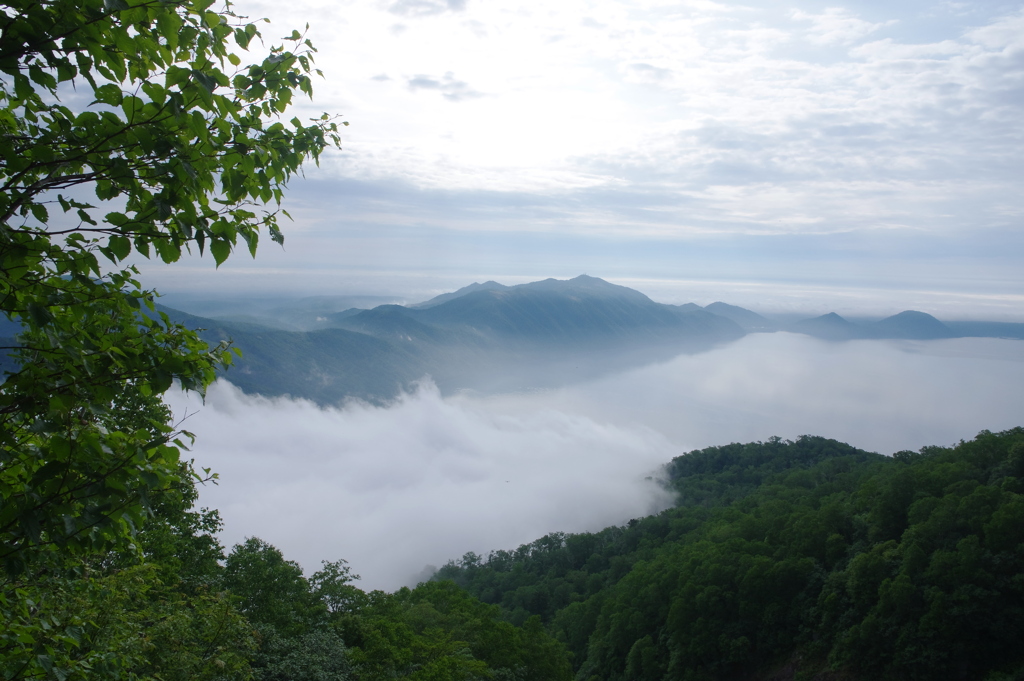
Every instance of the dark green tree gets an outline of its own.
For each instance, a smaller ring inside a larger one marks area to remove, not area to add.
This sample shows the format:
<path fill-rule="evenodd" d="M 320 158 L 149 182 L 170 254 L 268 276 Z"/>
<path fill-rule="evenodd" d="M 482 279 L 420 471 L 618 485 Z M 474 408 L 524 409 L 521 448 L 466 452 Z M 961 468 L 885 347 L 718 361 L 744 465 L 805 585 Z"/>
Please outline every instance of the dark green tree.
<path fill-rule="evenodd" d="M 234 547 L 226 559 L 222 582 L 224 587 L 239 599 L 239 609 L 252 622 L 273 627 L 280 635 L 291 636 L 303 634 L 325 619 L 327 609 L 314 595 L 301 567 L 294 561 L 286 560 L 279 550 L 259 538 L 251 537 Z"/>

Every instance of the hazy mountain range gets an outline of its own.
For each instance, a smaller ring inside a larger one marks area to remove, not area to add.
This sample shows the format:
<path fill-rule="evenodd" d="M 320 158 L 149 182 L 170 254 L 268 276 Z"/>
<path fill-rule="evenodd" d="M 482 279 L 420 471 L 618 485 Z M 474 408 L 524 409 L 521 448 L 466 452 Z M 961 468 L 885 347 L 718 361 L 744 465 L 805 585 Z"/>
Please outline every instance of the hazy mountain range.
<path fill-rule="evenodd" d="M 271 395 L 288 394 L 330 404 L 349 396 L 373 400 L 391 397 L 414 381 L 429 375 L 445 393 L 467 388 L 482 391 L 512 390 L 560 384 L 686 352 L 696 352 L 742 337 L 745 331 L 732 320 L 692 305 L 678 306 L 656 303 L 637 291 L 585 275 L 568 281 L 547 280 L 508 288 L 493 282 L 472 285 L 414 306 L 382 305 L 369 309 L 351 309 L 317 314 L 315 330 L 287 331 L 246 321 L 206 319 L 164 308 L 175 320 L 200 329 L 209 342 L 230 338 L 245 352 L 227 377 L 245 391 Z"/>
<path fill-rule="evenodd" d="M 474 284 L 414 305 L 376 304 L 389 299 L 318 296 L 294 301 L 183 301 L 197 316 L 174 308 L 162 307 L 174 320 L 200 330 L 209 342 L 231 339 L 245 354 L 226 376 L 246 392 L 303 397 L 328 405 L 349 397 L 373 400 L 387 399 L 427 375 L 446 393 L 467 389 L 488 392 L 556 386 L 713 347 L 749 333 L 791 331 L 833 341 L 860 339 L 907 339 L 926 340 L 970 336 L 987 336 L 1024 339 L 1024 324 L 985 322 L 943 322 L 923 312 L 908 311 L 880 320 L 858 324 L 833 313 L 789 323 L 725 303 L 672 305 L 655 302 L 638 291 L 583 274 L 571 280 L 550 279 L 509 287 L 492 281 Z M 20 327 L 16 322 L 0 319 L 0 337 L 13 337 Z M 9 360 L 3 368 L 13 370 Z"/>
<path fill-rule="evenodd" d="M 510 287 L 492 281 L 477 283 L 414 305 L 383 304 L 367 309 L 355 307 L 337 309 L 352 299 L 319 297 L 240 315 L 221 305 L 226 314 L 218 319 L 198 317 L 165 307 L 174 319 L 202 331 L 210 342 L 230 338 L 245 353 L 226 376 L 246 392 L 304 397 L 327 405 L 351 396 L 371 400 L 387 399 L 417 380 L 429 375 L 445 393 L 466 389 L 489 392 L 559 385 L 687 353 L 699 352 L 754 332 L 792 331 L 830 340 L 901 338 L 932 339 L 972 335 L 1024 338 L 1024 325 L 970 322 L 944 323 L 925 313 L 909 311 L 872 323 L 855 323 L 833 314 L 787 324 L 727 303 L 671 305 L 654 302 L 641 292 L 584 275 L 568 280 L 551 279 Z"/>

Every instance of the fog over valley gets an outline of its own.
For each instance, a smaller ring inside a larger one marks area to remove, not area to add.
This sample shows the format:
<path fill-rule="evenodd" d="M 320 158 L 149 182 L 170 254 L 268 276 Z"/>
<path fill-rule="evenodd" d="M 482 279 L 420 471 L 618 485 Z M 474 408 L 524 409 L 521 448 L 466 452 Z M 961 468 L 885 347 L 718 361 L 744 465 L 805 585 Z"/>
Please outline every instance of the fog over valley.
<path fill-rule="evenodd" d="M 648 478 L 673 457 L 696 448 L 779 436 L 822 435 L 885 454 L 930 445 L 948 445 L 987 429 L 994 431 L 1017 426 L 1024 397 L 1024 354 L 1020 340 L 965 338 L 924 341 L 863 340 L 834 343 L 791 333 L 751 334 L 725 346 L 562 387 L 499 394 L 463 392 L 444 398 L 428 379 L 389 404 L 373 406 L 353 400 L 339 408 L 322 408 L 308 401 L 245 395 L 229 383 L 231 373 L 211 388 L 204 406 L 197 396 L 170 392 L 167 401 L 197 439 L 190 455 L 221 475 L 219 483 L 202 488 L 201 504 L 220 509 L 225 521 L 223 540 L 229 545 L 255 534 L 275 545 L 310 571 L 325 559 L 345 558 L 362 577 L 361 587 L 391 589 L 414 582 L 426 565 L 438 566 L 467 552 L 511 548 L 553 531 L 592 531 L 665 508 L 672 500 Z"/>
<path fill-rule="evenodd" d="M 511 415 L 480 402 L 444 400 L 430 383 L 385 408 L 354 403 L 342 409 L 322 409 L 309 402 L 248 397 L 223 380 L 211 388 L 206 407 L 184 424 L 199 437 L 193 452 L 197 460 L 221 474 L 220 484 L 203 488 L 200 502 L 220 509 L 226 523 L 224 539 L 229 544 L 257 534 L 311 570 L 323 559 L 346 558 L 363 577 L 362 588 L 394 589 L 415 581 L 414 576 L 427 564 L 440 565 L 467 552 L 523 543 L 549 532 L 594 530 L 666 508 L 672 499 L 646 478 L 677 452 L 664 436 L 643 426 L 619 427 L 578 415 L 542 408 Z M 197 409 L 198 400 L 178 394 L 170 402 L 178 414 Z"/>

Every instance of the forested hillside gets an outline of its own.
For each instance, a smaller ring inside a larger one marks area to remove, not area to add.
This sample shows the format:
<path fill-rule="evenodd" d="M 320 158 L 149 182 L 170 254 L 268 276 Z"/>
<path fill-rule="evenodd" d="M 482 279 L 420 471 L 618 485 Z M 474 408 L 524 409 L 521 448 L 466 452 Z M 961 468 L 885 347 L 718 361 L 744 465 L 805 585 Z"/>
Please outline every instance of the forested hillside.
<path fill-rule="evenodd" d="M 24 606 L 0 600 L 4 623 L 0 640 L 4 679 L 71 679 L 106 678 L 325 681 L 408 679 L 416 681 L 514 680 L 811 679 L 1019 679 L 1024 671 L 1024 483 L 1024 427 L 947 448 L 931 447 L 886 457 L 819 437 L 713 447 L 683 455 L 665 465 L 666 482 L 677 494 L 678 505 L 665 512 L 595 533 L 549 535 L 513 551 L 495 551 L 485 558 L 471 554 L 442 568 L 433 581 L 392 593 L 360 591 L 343 559 L 305 573 L 268 543 L 252 537 L 226 553 L 215 537 L 222 523 L 216 511 L 195 508 L 196 486 L 188 479 L 148 497 L 152 515 L 133 537 L 133 550 L 64 560 L 56 555 L 28 581 L 8 571 L 5 588 L 22 594 Z M 118 417 L 130 424 L 139 405 L 128 404 Z M 170 416 L 150 398 L 145 410 Z"/>
<path fill-rule="evenodd" d="M 886 458 L 818 437 L 708 448 L 678 457 L 667 467 L 669 483 L 680 496 L 677 508 L 592 534 L 553 534 L 513 551 L 496 551 L 484 558 L 471 553 L 441 569 L 435 579 L 452 580 L 486 602 L 498 604 L 513 623 L 538 615 L 570 649 L 578 680 L 601 680 L 846 678 L 851 679 L 1009 679 L 1024 676 L 1024 428 L 998 433 L 982 432 L 975 440 L 950 448 L 931 447 Z"/>

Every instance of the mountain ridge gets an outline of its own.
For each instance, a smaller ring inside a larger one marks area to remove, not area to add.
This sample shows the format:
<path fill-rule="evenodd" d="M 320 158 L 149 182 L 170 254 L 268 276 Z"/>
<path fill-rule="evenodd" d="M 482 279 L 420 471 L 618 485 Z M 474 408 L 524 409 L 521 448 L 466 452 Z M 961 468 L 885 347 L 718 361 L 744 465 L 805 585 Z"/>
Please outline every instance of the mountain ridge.
<path fill-rule="evenodd" d="M 954 330 L 930 314 L 913 310 L 907 310 L 877 321 L 866 324 L 856 324 L 833 312 L 817 317 L 801 320 L 789 326 L 786 330 L 804 334 L 831 341 L 840 341 L 864 339 L 877 339 L 932 340 L 952 338 L 959 336 Z"/>
<path fill-rule="evenodd" d="M 705 307 L 692 303 L 673 305 L 655 302 L 643 293 L 586 274 L 568 280 L 548 279 L 510 286 L 491 281 L 473 284 L 413 305 L 383 304 L 369 309 L 351 308 L 330 313 L 346 298 L 302 299 L 303 314 L 316 314 L 316 329 L 288 330 L 260 323 L 260 318 L 210 319 L 162 307 L 176 321 L 202 330 L 202 337 L 212 343 L 231 338 L 244 354 L 226 376 L 246 392 L 309 398 L 321 404 L 334 404 L 352 397 L 372 401 L 387 401 L 425 376 L 430 376 L 445 394 L 465 389 L 493 392 L 558 386 L 710 348 L 739 339 L 746 333 L 782 330 L 809 335 L 833 342 L 876 339 L 928 340 L 950 338 L 992 328 L 1004 336 L 1024 335 L 1024 325 L 969 323 L 947 325 L 927 313 L 909 310 L 871 323 L 853 323 L 834 312 L 782 325 L 750 310 L 718 301 Z"/>
<path fill-rule="evenodd" d="M 467 286 L 447 297 L 440 296 L 413 306 L 387 304 L 366 310 L 354 308 L 325 315 L 322 321 L 330 327 L 306 331 L 288 331 L 243 322 L 207 319 L 166 308 L 174 320 L 202 330 L 202 337 L 213 344 L 230 338 L 244 353 L 225 376 L 245 392 L 308 398 L 322 404 L 335 404 L 350 397 L 379 402 L 388 400 L 427 375 L 446 393 L 463 389 L 503 391 L 562 385 L 690 352 L 698 352 L 744 336 L 738 324 L 693 305 L 677 306 L 656 303 L 641 292 L 584 275 L 568 280 L 550 279 L 508 287 L 492 282 Z"/>

